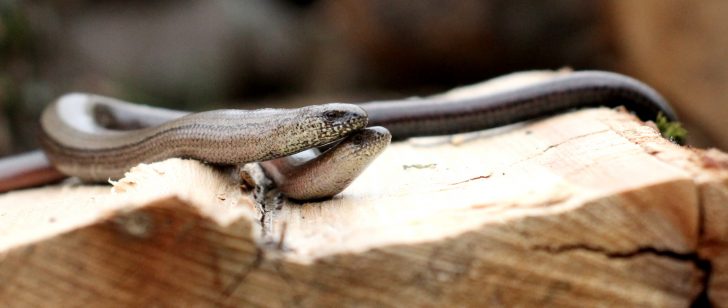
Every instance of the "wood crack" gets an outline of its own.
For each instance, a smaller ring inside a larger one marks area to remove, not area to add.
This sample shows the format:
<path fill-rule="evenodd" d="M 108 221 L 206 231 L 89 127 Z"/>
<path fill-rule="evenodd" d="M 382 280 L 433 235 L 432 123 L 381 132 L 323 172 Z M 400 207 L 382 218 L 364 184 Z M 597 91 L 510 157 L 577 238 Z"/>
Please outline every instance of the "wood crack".
<path fill-rule="evenodd" d="M 627 259 L 645 255 L 650 255 L 668 258 L 679 261 L 688 262 L 692 263 L 701 273 L 703 279 L 700 293 L 694 298 L 691 307 L 704 307 L 709 306 L 708 287 L 710 281 L 712 270 L 712 263 L 707 259 L 703 258 L 695 251 L 683 253 L 665 249 L 660 249 L 648 246 L 629 251 L 610 251 L 606 248 L 582 244 L 570 244 L 556 247 L 544 245 L 533 246 L 531 250 L 541 251 L 553 254 L 558 254 L 579 251 L 601 254 L 611 259 Z"/>
<path fill-rule="evenodd" d="M 233 293 L 245 280 L 253 271 L 261 266 L 265 258 L 265 254 L 264 250 L 256 245 L 256 254 L 255 258 L 251 264 L 245 267 L 234 276 L 232 282 L 228 286 L 223 289 L 222 296 L 226 299 L 230 297 Z"/>

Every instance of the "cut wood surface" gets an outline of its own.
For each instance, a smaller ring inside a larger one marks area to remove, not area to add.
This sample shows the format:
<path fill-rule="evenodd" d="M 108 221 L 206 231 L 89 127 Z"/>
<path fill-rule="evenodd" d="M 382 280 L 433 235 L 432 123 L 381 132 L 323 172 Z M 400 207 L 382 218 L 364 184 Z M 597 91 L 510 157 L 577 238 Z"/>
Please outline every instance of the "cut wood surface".
<path fill-rule="evenodd" d="M 683 148 L 665 141 L 652 127 L 621 111 L 602 108 L 578 111 L 528 123 L 463 135 L 415 139 L 391 145 L 346 191 L 330 200 L 304 204 L 289 202 L 268 186 L 252 163 L 246 169 L 258 186 L 248 190 L 226 172 L 195 161 L 175 159 L 136 167 L 112 187 L 69 185 L 13 192 L 0 196 L 0 305 L 9 306 L 151 305 L 186 306 L 434 306 L 634 306 L 685 307 L 696 301 L 724 304 L 728 283 L 725 239 L 728 232 L 728 156 L 720 151 Z"/>

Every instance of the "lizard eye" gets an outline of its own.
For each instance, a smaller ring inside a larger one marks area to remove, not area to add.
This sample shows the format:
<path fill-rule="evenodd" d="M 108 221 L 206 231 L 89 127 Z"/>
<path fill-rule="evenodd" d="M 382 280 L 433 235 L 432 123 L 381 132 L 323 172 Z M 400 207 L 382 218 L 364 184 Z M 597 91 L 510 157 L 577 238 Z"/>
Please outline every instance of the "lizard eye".
<path fill-rule="evenodd" d="M 324 118 L 328 121 L 332 121 L 336 120 L 340 118 L 344 115 L 344 112 L 339 110 L 328 110 L 330 111 L 325 111 L 323 114 Z"/>

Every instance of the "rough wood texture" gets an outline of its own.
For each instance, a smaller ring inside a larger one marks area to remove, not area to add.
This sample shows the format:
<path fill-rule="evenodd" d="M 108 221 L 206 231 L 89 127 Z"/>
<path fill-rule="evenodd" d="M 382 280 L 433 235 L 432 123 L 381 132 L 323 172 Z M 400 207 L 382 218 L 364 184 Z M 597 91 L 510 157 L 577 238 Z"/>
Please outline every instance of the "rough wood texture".
<path fill-rule="evenodd" d="M 631 306 L 686 307 L 697 299 L 722 304 L 728 297 L 728 263 L 725 256 L 728 212 L 728 157 L 720 151 L 682 148 L 663 140 L 654 129 L 626 113 L 607 109 L 590 109 L 494 130 L 443 138 L 422 138 L 392 145 L 342 194 L 327 202 L 293 204 L 260 187 L 247 192 L 223 170 L 217 170 L 194 161 L 175 159 L 135 168 L 112 187 L 62 186 L 16 192 L 0 195 L 0 306 L 160 305 L 167 306 L 243 305 L 250 306 L 443 306 Z M 248 165 L 252 180 L 265 184 L 254 165 Z"/>

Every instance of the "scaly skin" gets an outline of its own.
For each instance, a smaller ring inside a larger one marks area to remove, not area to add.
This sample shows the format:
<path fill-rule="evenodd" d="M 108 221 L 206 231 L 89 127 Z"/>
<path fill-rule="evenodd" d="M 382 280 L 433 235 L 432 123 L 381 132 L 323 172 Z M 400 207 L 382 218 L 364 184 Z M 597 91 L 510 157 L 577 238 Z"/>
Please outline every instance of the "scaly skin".
<path fill-rule="evenodd" d="M 338 140 L 366 126 L 367 120 L 366 113 L 356 105 L 340 104 L 325 104 L 294 109 L 220 110 L 196 113 L 170 118 L 158 125 L 129 130 L 110 130 L 100 125 L 93 116 L 94 110 L 108 108 L 122 110 L 129 104 L 96 95 L 70 94 L 59 99 L 45 110 L 41 118 L 42 134 L 41 143 L 44 151 L 54 166 L 64 173 L 90 181 L 102 181 L 123 176 L 124 172 L 137 164 L 158 161 L 173 157 L 191 158 L 215 164 L 235 164 L 273 159 L 289 155 Z M 148 108 L 146 113 L 157 117 L 148 121 L 147 124 L 162 120 L 167 115 L 158 115 L 156 109 Z"/>
<path fill-rule="evenodd" d="M 139 163 L 160 160 L 170 157 L 186 157 L 219 164 L 234 164 L 283 157 L 310 148 L 330 143 L 364 127 L 367 123 L 386 127 L 395 141 L 417 136 L 452 134 L 495 127 L 579 108 L 603 106 L 624 106 L 644 120 L 654 120 L 660 111 L 671 121 L 677 120 L 674 111 L 656 91 L 635 79 L 613 73 L 593 71 L 571 73 L 520 88 L 467 98 L 448 99 L 436 98 L 364 103 L 357 106 L 342 104 L 329 104 L 292 110 L 266 109 L 254 111 L 221 110 L 187 115 L 183 112 L 139 106 L 97 96 L 77 94 L 63 97 L 45 111 L 41 122 L 44 134 L 42 142 L 47 155 L 57 168 L 66 174 L 97 181 L 120 177 L 126 170 Z M 370 150 L 380 153 L 389 141 L 378 138 L 361 137 L 368 142 L 358 146 L 346 141 L 318 158 L 299 166 L 286 166 L 287 158 L 270 163 L 282 177 L 276 179 L 281 190 L 295 199 L 316 199 L 331 196 L 343 190 L 366 166 L 377 155 L 369 155 Z M 358 133 L 364 135 L 380 129 Z"/>
<path fill-rule="evenodd" d="M 295 157 L 287 157 L 260 163 L 268 176 L 272 178 L 281 193 L 292 199 L 301 200 L 312 200 L 328 198 L 337 194 L 342 191 L 357 177 L 362 173 L 365 169 L 389 144 L 391 140 L 391 135 L 388 130 L 382 127 L 369 127 L 351 135 L 332 148 L 320 155 L 299 165 L 293 161 Z"/>

